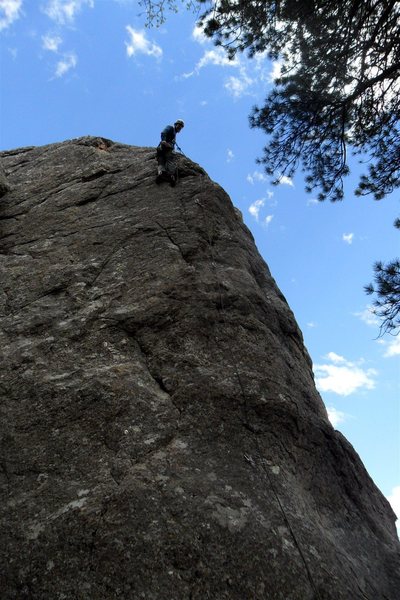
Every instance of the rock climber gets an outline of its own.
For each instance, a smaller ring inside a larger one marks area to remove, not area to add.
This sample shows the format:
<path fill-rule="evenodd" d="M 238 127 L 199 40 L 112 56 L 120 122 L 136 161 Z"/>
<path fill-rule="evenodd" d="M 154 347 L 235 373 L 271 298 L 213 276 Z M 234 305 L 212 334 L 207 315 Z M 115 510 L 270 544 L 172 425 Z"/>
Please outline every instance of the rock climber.
<path fill-rule="evenodd" d="M 169 181 L 171 186 L 176 186 L 176 171 L 174 157 L 174 150 L 176 143 L 176 134 L 182 130 L 184 126 L 183 120 L 179 119 L 172 125 L 167 125 L 161 133 L 161 140 L 157 148 L 157 154 L 158 172 L 156 180 L 156 183 L 160 183 L 165 180 Z"/>

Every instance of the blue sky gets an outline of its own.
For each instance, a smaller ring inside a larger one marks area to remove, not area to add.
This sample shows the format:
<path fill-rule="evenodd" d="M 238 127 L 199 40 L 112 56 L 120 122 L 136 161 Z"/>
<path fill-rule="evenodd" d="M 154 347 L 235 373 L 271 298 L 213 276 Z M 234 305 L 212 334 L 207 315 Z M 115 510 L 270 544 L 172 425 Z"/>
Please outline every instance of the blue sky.
<path fill-rule="evenodd" d="M 177 141 L 187 156 L 204 167 L 211 177 L 228 192 L 256 239 L 257 246 L 290 305 L 303 332 L 305 342 L 313 360 L 317 385 L 334 424 L 352 443 L 372 477 L 400 515 L 400 336 L 377 339 L 379 327 L 368 306 L 370 302 L 362 287 L 372 280 L 372 265 L 377 258 L 386 261 L 399 254 L 399 235 L 392 225 L 399 212 L 399 190 L 381 202 L 353 195 L 361 168 L 354 160 L 343 203 L 317 203 L 312 195 L 305 195 L 301 172 L 292 180 L 285 179 L 274 188 L 256 161 L 268 139 L 259 131 L 248 128 L 248 115 L 253 105 L 263 102 L 279 66 L 260 56 L 250 60 L 242 56 L 231 62 L 195 29 L 195 15 L 182 9 L 158 29 L 145 29 L 145 15 L 136 0 L 0 0 L 0 28 L 1 62 L 0 149 L 47 144 L 86 135 L 96 135 L 133 145 L 156 146 L 162 127 L 181 117 L 186 124 Z"/>

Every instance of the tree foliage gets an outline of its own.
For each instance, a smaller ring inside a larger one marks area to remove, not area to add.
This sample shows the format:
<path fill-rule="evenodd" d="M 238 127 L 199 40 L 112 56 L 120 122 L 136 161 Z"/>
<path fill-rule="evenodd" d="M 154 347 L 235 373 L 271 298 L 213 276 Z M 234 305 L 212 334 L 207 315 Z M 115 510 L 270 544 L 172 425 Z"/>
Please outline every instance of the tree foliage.
<path fill-rule="evenodd" d="M 390 333 L 396 336 L 400 330 L 400 260 L 397 258 L 384 265 L 381 261 L 375 262 L 374 269 L 375 277 L 374 282 L 365 287 L 365 291 L 370 295 L 375 294 L 375 298 L 373 302 L 374 312 L 381 320 L 381 334 Z M 396 219 L 394 226 L 400 230 L 400 219 Z"/>
<path fill-rule="evenodd" d="M 281 76 L 277 79 L 263 106 L 255 107 L 250 117 L 251 126 L 263 129 L 270 136 L 260 161 L 277 182 L 282 175 L 292 176 L 299 167 L 305 172 L 307 191 L 319 189 L 319 199 L 343 199 L 343 178 L 349 173 L 347 147 L 370 163 L 355 192 L 361 195 L 372 193 L 379 200 L 400 185 L 400 0 L 343 0 L 339 2 L 323 0 L 193 0 L 184 4 L 193 8 L 204 8 L 199 22 L 207 35 L 224 48 L 232 59 L 238 52 L 247 52 L 251 57 L 262 52 L 281 63 Z M 162 15 L 164 9 L 178 7 L 174 0 L 141 0 L 149 17 Z"/>

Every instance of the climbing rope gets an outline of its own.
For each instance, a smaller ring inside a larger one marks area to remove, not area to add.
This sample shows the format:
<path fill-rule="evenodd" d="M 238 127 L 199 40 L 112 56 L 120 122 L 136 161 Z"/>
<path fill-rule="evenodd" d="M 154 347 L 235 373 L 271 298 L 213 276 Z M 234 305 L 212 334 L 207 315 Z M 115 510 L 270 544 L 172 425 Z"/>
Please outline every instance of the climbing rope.
<path fill-rule="evenodd" d="M 177 185 L 179 181 L 179 171 L 177 163 L 177 161 L 175 158 L 175 181 Z M 177 144 L 175 141 L 176 150 L 177 148 L 178 152 L 178 153 L 175 153 L 174 152 L 175 156 L 179 153 L 179 154 L 187 158 L 183 151 L 182 150 Z"/>

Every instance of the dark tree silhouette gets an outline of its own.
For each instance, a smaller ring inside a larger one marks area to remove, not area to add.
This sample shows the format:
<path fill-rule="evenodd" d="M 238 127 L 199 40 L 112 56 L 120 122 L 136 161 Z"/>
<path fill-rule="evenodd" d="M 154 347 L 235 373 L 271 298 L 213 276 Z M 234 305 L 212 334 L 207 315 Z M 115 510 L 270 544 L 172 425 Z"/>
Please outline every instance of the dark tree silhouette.
<path fill-rule="evenodd" d="M 390 333 L 396 336 L 400 330 L 400 259 L 397 258 L 384 265 L 381 261 L 377 261 L 374 266 L 374 283 L 365 286 L 365 291 L 370 295 L 375 294 L 375 298 L 372 305 L 375 307 L 374 313 L 381 319 L 381 336 L 385 333 Z M 400 229 L 400 219 L 397 219 L 394 224 L 396 228 Z"/>
<path fill-rule="evenodd" d="M 238 51 L 247 50 L 251 56 L 258 52 L 267 52 L 271 58 L 282 60 L 282 73 L 262 107 L 256 107 L 251 116 L 251 125 L 262 129 L 271 137 L 261 160 L 269 174 L 284 174 L 291 177 L 299 166 L 305 171 L 308 191 L 319 187 L 319 198 L 337 200 L 343 198 L 343 177 L 349 173 L 346 149 L 349 144 L 355 152 L 369 155 L 371 163 L 368 173 L 361 180 L 357 194 L 372 192 L 378 200 L 400 184 L 400 84 L 400 3 L 393 0 L 344 0 L 340 3 L 323 0 L 221 1 L 203 20 L 206 31 L 220 44 L 225 44 L 231 57 Z"/>

